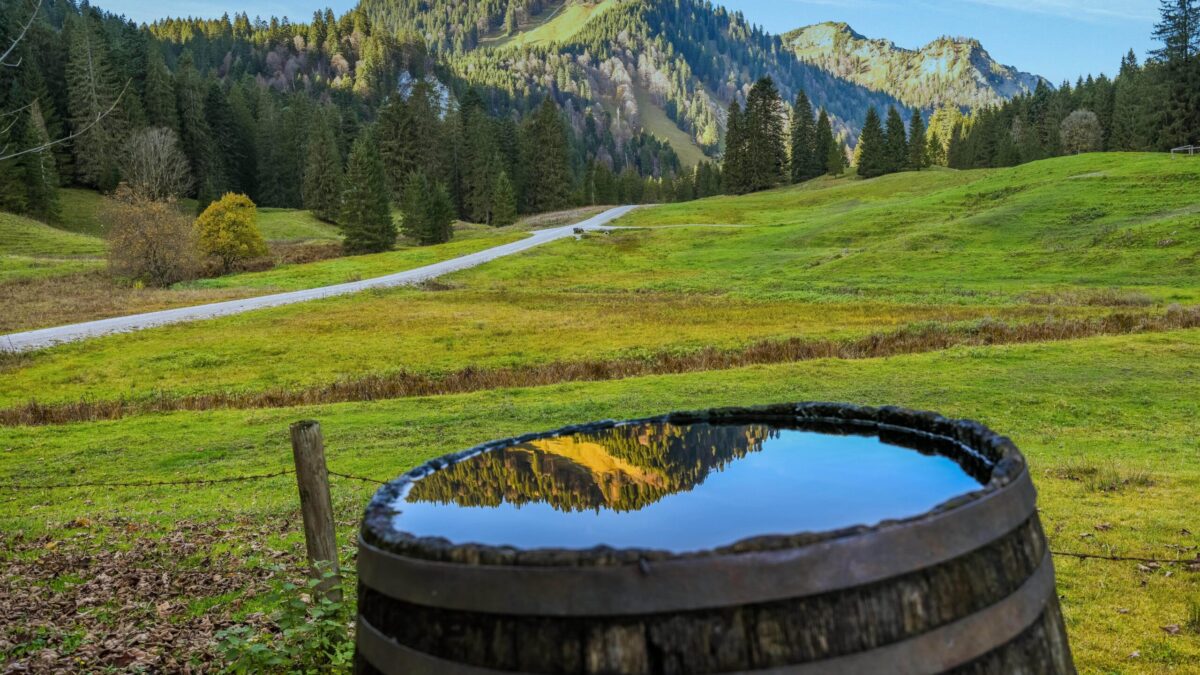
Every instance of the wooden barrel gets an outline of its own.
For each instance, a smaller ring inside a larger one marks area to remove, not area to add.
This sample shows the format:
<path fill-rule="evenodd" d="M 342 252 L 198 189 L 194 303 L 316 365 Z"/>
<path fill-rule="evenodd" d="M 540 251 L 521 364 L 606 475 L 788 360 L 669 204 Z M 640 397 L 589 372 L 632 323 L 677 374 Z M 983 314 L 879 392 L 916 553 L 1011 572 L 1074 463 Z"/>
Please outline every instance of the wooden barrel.
<path fill-rule="evenodd" d="M 694 555 L 614 549 L 525 551 L 412 537 L 396 529 L 394 502 L 419 478 L 466 457 L 596 425 L 495 442 L 423 466 L 380 490 L 367 510 L 359 544 L 359 613 L 356 672 L 411 675 L 481 675 L 491 673 L 584 674 L 819 673 L 1073 673 L 1074 668 L 1056 594 L 1051 556 L 1035 508 L 1035 492 L 1023 457 L 1011 441 L 976 423 L 895 408 L 871 408 L 832 404 L 791 404 L 674 414 L 657 419 L 671 424 L 772 422 L 873 428 L 882 438 L 895 437 L 908 447 L 949 448 L 987 473 L 982 488 L 914 518 L 831 532 L 762 537 Z"/>

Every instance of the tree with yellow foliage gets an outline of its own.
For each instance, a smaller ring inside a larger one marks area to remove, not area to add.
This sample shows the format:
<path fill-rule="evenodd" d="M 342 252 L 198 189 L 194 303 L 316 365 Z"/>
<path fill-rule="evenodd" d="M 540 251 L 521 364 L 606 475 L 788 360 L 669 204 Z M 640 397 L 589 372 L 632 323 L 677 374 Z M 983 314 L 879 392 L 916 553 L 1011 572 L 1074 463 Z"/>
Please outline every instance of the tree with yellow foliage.
<path fill-rule="evenodd" d="M 199 247 L 203 254 L 220 262 L 222 273 L 229 273 L 237 263 L 267 255 L 268 250 L 257 224 L 256 206 L 246 195 L 227 193 L 221 199 L 210 204 L 196 220 Z"/>

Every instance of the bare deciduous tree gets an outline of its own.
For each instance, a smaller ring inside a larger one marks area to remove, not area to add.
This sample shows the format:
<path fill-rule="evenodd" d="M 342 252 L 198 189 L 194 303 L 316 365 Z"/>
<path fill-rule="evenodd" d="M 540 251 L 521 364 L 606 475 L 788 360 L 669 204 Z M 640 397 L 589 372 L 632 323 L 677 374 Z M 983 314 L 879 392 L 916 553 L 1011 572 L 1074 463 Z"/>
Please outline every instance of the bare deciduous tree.
<path fill-rule="evenodd" d="M 1063 151 L 1067 154 L 1077 154 L 1100 151 L 1102 147 L 1103 134 L 1101 125 L 1096 114 L 1088 110 L 1076 110 L 1063 120 L 1060 130 Z"/>
<path fill-rule="evenodd" d="M 121 174 L 132 191 L 142 199 L 160 201 L 179 197 L 191 187 L 192 181 L 189 163 L 180 148 L 176 133 L 168 128 L 161 127 L 140 130 L 131 136 L 120 162 Z"/>
<path fill-rule="evenodd" d="M 127 186 L 121 185 L 106 204 L 105 216 L 108 221 L 110 237 L 109 268 L 114 275 L 131 279 L 150 285 L 164 287 L 176 282 L 194 278 L 199 274 L 200 266 L 196 231 L 190 218 L 183 214 L 172 200 L 153 201 L 140 196 Z"/>

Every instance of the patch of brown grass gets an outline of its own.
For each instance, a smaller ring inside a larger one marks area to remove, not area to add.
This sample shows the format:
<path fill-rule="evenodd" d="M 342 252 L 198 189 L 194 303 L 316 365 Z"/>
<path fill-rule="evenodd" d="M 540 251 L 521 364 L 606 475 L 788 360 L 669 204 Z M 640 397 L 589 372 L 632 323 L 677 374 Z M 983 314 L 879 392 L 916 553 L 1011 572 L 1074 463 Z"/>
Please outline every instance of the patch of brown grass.
<path fill-rule="evenodd" d="M 1200 327 L 1200 308 L 1172 308 L 1164 313 L 1115 313 L 1101 317 L 1080 319 L 1050 319 L 1036 322 L 1010 323 L 986 320 L 969 325 L 924 324 L 847 340 L 797 338 L 759 341 L 732 350 L 709 347 L 686 352 L 660 351 L 643 356 L 555 362 L 504 368 L 465 368 L 443 374 L 428 374 L 403 371 L 347 379 L 309 387 L 248 392 L 223 392 L 185 396 L 160 395 L 149 399 L 80 400 L 76 402 L 44 405 L 35 401 L 0 411 L 1 425 L 46 425 L 121 418 L 133 414 L 190 410 L 270 408 L 452 394 L 503 388 L 544 386 L 563 382 L 612 380 L 638 376 L 733 369 L 746 366 L 823 359 L 864 359 L 936 351 L 958 346 L 980 346 L 1068 340 L 1090 337 L 1165 331 Z"/>
<path fill-rule="evenodd" d="M 262 292 L 246 289 L 200 289 L 184 290 L 144 288 L 114 280 L 106 271 L 93 271 L 59 277 L 16 280 L 0 285 L 0 334 L 131 314 L 254 296 Z"/>

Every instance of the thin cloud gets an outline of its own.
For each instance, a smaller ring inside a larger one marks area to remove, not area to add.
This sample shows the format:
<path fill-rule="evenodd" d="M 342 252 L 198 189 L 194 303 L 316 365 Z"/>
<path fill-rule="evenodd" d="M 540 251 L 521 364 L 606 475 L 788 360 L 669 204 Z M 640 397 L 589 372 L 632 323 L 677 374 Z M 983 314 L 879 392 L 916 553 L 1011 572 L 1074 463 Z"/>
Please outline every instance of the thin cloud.
<path fill-rule="evenodd" d="M 1152 0 L 967 0 L 971 4 L 982 5 L 1009 10 L 1074 18 L 1140 21 L 1151 21 L 1157 19 L 1157 12 Z"/>

